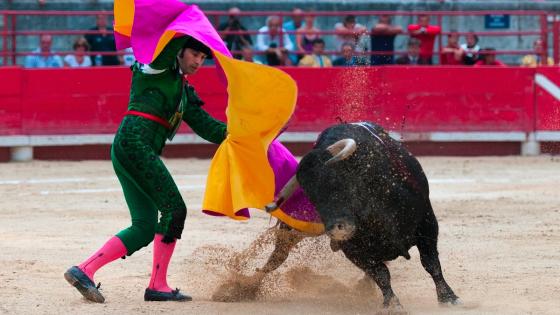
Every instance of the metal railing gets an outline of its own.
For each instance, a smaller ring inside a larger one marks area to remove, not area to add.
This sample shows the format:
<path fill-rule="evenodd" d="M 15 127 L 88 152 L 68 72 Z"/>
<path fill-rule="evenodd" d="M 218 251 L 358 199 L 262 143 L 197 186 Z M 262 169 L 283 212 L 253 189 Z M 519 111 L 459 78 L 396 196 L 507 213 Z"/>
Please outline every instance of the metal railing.
<path fill-rule="evenodd" d="M 473 33 L 479 36 L 537 36 L 542 40 L 543 48 L 540 58 L 544 61 L 548 59 L 549 36 L 552 32 L 553 44 L 553 56 L 556 64 L 560 61 L 560 22 L 554 14 L 544 11 L 513 11 L 418 11 L 414 12 L 404 11 L 343 11 L 329 12 L 321 11 L 305 12 L 304 15 L 311 15 L 315 17 L 343 17 L 349 15 L 353 15 L 357 17 L 386 15 L 393 16 L 416 16 L 425 14 L 436 18 L 436 25 L 442 27 L 444 17 L 469 16 L 501 15 L 537 17 L 540 21 L 538 29 L 518 31 L 492 31 L 466 32 L 466 30 L 459 30 L 458 35 L 464 35 L 468 33 Z M 58 17 L 107 15 L 111 16 L 113 12 L 101 11 L 6 11 L 0 11 L 0 17 L 3 21 L 3 28 L 0 32 L 2 47 L 0 54 L 4 66 L 16 65 L 16 57 L 35 54 L 29 51 L 18 51 L 17 38 L 27 36 L 36 36 L 42 34 L 48 34 L 56 36 L 71 36 L 91 34 L 100 34 L 101 32 L 87 29 L 81 30 L 54 29 L 22 30 L 18 29 L 18 17 L 27 16 Z M 248 17 L 264 17 L 274 15 L 279 16 L 281 25 L 285 19 L 291 17 L 293 13 L 286 11 L 245 11 L 238 14 L 239 18 Z M 206 11 L 205 13 L 217 28 L 222 18 L 230 15 L 225 11 Z M 501 54 L 519 55 L 535 53 L 531 50 L 498 50 L 494 53 Z M 245 31 L 222 31 L 221 34 L 258 35 L 259 31 L 254 29 Z M 443 29 L 437 40 L 439 50 L 433 54 L 440 54 L 443 47 L 443 37 L 451 32 Z M 125 52 L 95 52 L 89 51 L 84 55 L 123 55 Z M 322 30 L 316 33 L 322 35 L 336 35 L 334 30 Z M 369 50 L 361 53 L 365 55 L 388 54 L 388 52 L 378 52 Z M 279 36 L 281 47 L 282 43 L 283 33 L 295 34 L 296 30 L 286 32 L 281 29 Z M 73 53 L 73 51 L 58 51 L 54 54 L 64 55 Z M 338 51 L 325 51 L 326 54 L 338 54 Z M 396 51 L 391 54 L 402 54 L 402 51 Z M 408 33 L 404 32 L 398 35 L 408 36 Z M 295 50 L 291 53 L 305 53 Z M 553 22 L 549 28 L 549 20 Z M 372 35 L 369 31 L 365 35 Z M 257 55 L 263 53 L 256 51 Z"/>

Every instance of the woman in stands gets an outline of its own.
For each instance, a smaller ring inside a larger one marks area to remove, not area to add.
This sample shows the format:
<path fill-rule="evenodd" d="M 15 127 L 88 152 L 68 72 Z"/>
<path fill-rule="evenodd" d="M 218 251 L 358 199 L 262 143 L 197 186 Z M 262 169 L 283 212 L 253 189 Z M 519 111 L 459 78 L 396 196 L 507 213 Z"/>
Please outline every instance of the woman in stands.
<path fill-rule="evenodd" d="M 74 54 L 70 54 L 65 56 L 63 60 L 66 67 L 92 67 L 91 59 L 84 54 L 91 49 L 87 41 L 84 37 L 80 37 L 74 42 L 73 46 Z"/>
<path fill-rule="evenodd" d="M 305 23 L 297 30 L 296 39 L 297 48 L 300 53 L 303 52 L 304 55 L 312 53 L 313 45 L 313 41 L 321 36 L 317 33 L 321 30 L 314 26 L 314 22 L 315 18 L 313 15 L 305 15 Z"/>

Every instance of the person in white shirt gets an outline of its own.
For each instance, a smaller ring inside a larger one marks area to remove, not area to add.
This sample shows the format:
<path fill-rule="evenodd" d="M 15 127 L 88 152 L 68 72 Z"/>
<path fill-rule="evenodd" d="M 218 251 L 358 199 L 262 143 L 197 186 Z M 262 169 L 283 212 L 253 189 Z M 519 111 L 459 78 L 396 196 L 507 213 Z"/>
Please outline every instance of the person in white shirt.
<path fill-rule="evenodd" d="M 132 48 L 130 47 L 129 47 L 124 50 L 124 54 L 122 57 L 123 61 L 122 62 L 123 65 L 129 67 L 133 65 L 136 60 L 135 59 Z"/>
<path fill-rule="evenodd" d="M 92 67 L 91 59 L 84 54 L 89 50 L 89 45 L 87 41 L 84 37 L 80 37 L 74 42 L 73 46 L 74 54 L 70 54 L 65 56 L 63 60 L 64 60 L 64 66 L 69 67 Z"/>
<path fill-rule="evenodd" d="M 63 66 L 63 62 L 61 57 L 55 54 L 53 54 L 51 49 L 52 43 L 52 36 L 47 34 L 43 34 L 39 36 L 40 40 L 40 46 L 31 53 L 34 53 L 25 57 L 24 64 L 24 68 L 58 68 Z"/>
<path fill-rule="evenodd" d="M 367 50 L 369 46 L 369 36 L 367 36 L 368 31 L 366 27 L 356 22 L 356 17 L 353 15 L 349 15 L 344 18 L 343 22 L 335 23 L 336 43 L 336 49 L 339 50 L 341 49 L 343 44 L 348 43 L 352 43 L 355 47 L 356 52 L 362 52 Z"/>
<path fill-rule="evenodd" d="M 469 65 L 474 65 L 479 59 L 479 55 L 480 47 L 478 44 L 479 39 L 477 35 L 473 32 L 469 32 L 466 36 L 466 43 L 461 44 L 460 48 L 464 51 L 463 60 L 464 64 Z"/>
<path fill-rule="evenodd" d="M 259 29 L 259 33 L 256 38 L 256 44 L 255 46 L 256 50 L 264 52 L 264 57 L 259 58 L 263 61 L 262 62 L 272 66 L 279 65 L 290 65 L 291 61 L 288 57 L 288 52 L 294 49 L 294 45 L 286 31 L 281 27 L 280 18 L 279 16 L 269 16 L 266 21 L 266 26 L 264 26 Z"/>

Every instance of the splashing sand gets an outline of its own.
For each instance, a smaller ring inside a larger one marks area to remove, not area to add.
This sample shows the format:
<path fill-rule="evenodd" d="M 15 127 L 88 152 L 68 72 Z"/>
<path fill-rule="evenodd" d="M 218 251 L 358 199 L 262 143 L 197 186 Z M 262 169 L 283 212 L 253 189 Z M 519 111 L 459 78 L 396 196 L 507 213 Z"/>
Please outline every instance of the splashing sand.
<path fill-rule="evenodd" d="M 203 247 L 196 249 L 193 255 L 199 258 L 199 263 L 212 272 L 217 281 L 212 291 L 211 300 L 221 302 L 237 302 L 259 300 L 296 299 L 306 301 L 326 300 L 331 301 L 344 301 L 345 303 L 369 305 L 376 300 L 377 290 L 371 279 L 363 277 L 360 281 L 361 272 L 338 253 L 333 253 L 329 247 L 328 238 L 324 237 L 307 238 L 301 242 L 292 251 L 287 261 L 276 270 L 267 274 L 256 271 L 265 264 L 274 247 L 274 242 L 277 233 L 287 233 L 272 227 L 260 235 L 246 249 L 237 252 L 231 249 L 220 247 Z M 328 274 L 334 262 L 339 272 Z M 346 273 L 347 279 L 347 284 L 340 280 L 340 273 Z M 338 257 L 338 262 L 332 260 L 333 256 Z M 342 261 L 344 268 L 339 268 Z"/>

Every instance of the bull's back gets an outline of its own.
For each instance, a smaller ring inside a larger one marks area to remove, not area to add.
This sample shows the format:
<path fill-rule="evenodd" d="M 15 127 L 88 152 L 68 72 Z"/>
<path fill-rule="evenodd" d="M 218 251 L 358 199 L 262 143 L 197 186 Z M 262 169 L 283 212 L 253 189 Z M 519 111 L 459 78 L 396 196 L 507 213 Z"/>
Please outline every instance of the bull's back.
<path fill-rule="evenodd" d="M 406 179 L 403 183 L 411 189 L 420 192 L 424 198 L 429 198 L 429 191 L 428 182 L 424 172 L 418 160 L 406 149 L 402 143 L 394 139 L 380 126 L 371 122 L 362 122 L 358 123 L 350 123 L 335 125 L 324 130 L 319 136 L 315 146 L 316 149 L 325 149 L 329 146 L 340 140 L 348 138 L 354 139 L 358 145 L 357 155 L 367 158 L 368 157 L 375 159 L 377 164 L 394 170 L 400 174 L 405 175 Z M 364 158 L 362 158 L 356 163 L 361 164 Z M 379 169 L 371 169 L 375 172 Z M 369 160 L 364 163 L 369 164 Z M 370 174 L 374 176 L 377 174 Z"/>

